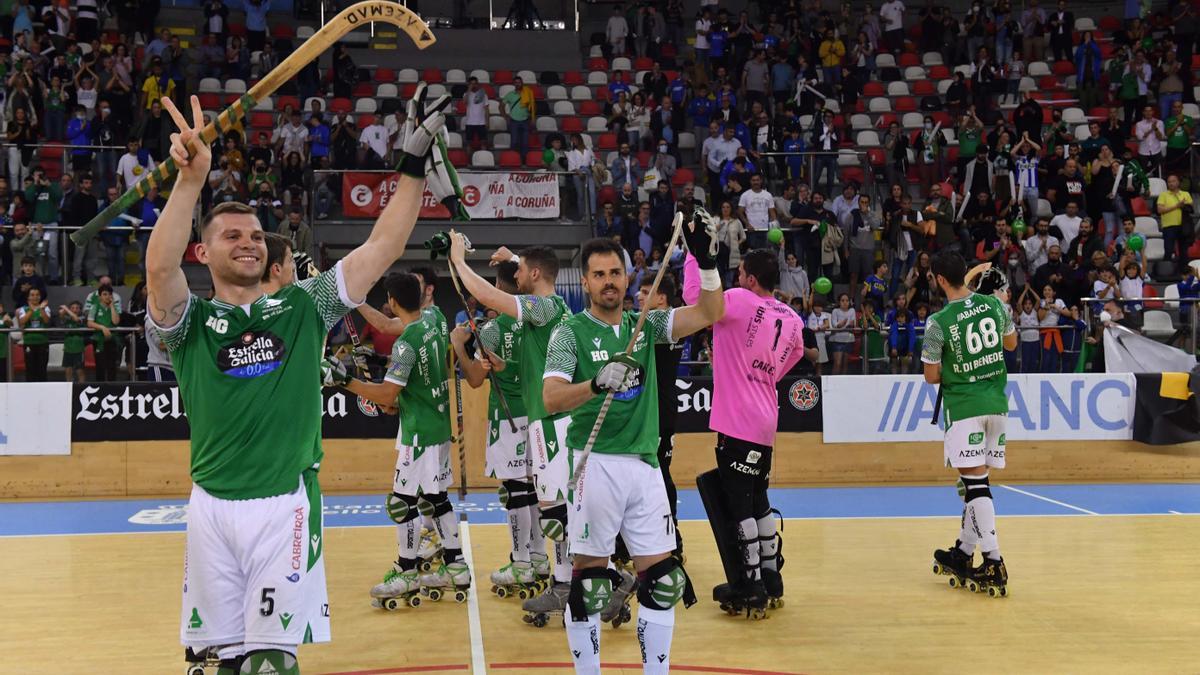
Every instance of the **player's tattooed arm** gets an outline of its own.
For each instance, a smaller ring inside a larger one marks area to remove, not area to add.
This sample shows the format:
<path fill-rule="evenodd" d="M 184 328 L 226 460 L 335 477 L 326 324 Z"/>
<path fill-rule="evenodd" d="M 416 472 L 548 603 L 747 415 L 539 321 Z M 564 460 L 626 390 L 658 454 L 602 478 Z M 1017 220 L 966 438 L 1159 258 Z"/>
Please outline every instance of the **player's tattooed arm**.
<path fill-rule="evenodd" d="M 480 303 L 496 311 L 516 318 L 518 314 L 518 301 L 517 297 L 497 288 L 474 272 L 466 261 L 465 256 L 467 252 L 466 243 L 462 235 L 454 231 L 450 232 L 451 246 L 449 258 L 467 293 L 475 297 Z"/>

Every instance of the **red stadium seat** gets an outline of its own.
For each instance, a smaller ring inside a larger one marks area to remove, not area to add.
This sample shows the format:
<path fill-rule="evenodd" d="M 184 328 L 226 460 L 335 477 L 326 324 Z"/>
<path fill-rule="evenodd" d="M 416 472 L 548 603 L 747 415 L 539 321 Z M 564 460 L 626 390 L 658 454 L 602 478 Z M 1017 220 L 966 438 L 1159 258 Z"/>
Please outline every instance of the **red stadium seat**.
<path fill-rule="evenodd" d="M 563 76 L 563 85 L 568 86 L 576 86 L 585 84 L 586 80 L 581 72 L 573 70 L 571 71 L 566 71 Z"/>
<path fill-rule="evenodd" d="M 400 97 L 405 100 L 412 98 L 416 90 L 417 84 L 414 83 L 401 84 L 399 89 Z M 489 97 L 492 97 L 492 93 L 489 91 Z"/>
<path fill-rule="evenodd" d="M 890 124 L 899 122 L 897 116 L 893 113 L 882 113 L 878 119 L 875 126 L 879 128 L 887 128 Z"/>
<path fill-rule="evenodd" d="M 329 110 L 334 113 L 345 112 L 350 113 L 353 109 L 353 104 L 351 100 L 346 98 L 334 98 L 329 104 Z"/>
<path fill-rule="evenodd" d="M 375 91 L 375 85 L 369 82 L 355 84 L 352 90 L 352 95 L 355 99 L 364 98 L 373 98 Z"/>
<path fill-rule="evenodd" d="M 638 163 L 644 168 L 648 168 L 652 159 L 653 153 L 648 151 L 637 151 L 636 156 Z"/>
<path fill-rule="evenodd" d="M 531 150 L 526 153 L 525 162 L 526 166 L 535 167 L 541 167 L 543 163 L 543 152 L 539 150 Z"/>
<path fill-rule="evenodd" d="M 560 120 L 560 128 L 565 133 L 582 133 L 584 130 L 584 124 L 581 118 L 575 117 L 568 117 Z"/>
<path fill-rule="evenodd" d="M 672 179 L 672 184 L 676 186 L 681 186 L 686 184 L 695 182 L 695 176 L 692 170 L 685 168 L 679 168 L 674 175 Z"/>
<path fill-rule="evenodd" d="M 236 23 L 229 23 L 227 27 L 230 35 L 245 38 L 247 34 L 247 29 L 244 24 Z M 290 35 L 285 36 L 278 36 L 281 37 L 290 37 Z"/>
<path fill-rule="evenodd" d="M 617 201 L 618 195 L 614 186 L 610 185 L 600 186 L 597 197 L 599 204 L 614 203 Z M 13 350 L 17 352 L 22 350 Z"/>
<path fill-rule="evenodd" d="M 661 57 L 665 60 L 674 59 L 678 54 L 676 46 L 670 43 L 664 43 L 661 47 Z"/>
<path fill-rule="evenodd" d="M 951 79 L 951 73 L 948 67 L 942 64 L 929 66 L 928 75 L 929 79 L 934 80 Z"/>
<path fill-rule="evenodd" d="M 1052 66 L 1052 72 L 1057 76 L 1064 77 L 1076 74 L 1076 69 L 1073 61 L 1055 61 Z"/>
<path fill-rule="evenodd" d="M 450 162 L 457 167 L 465 166 L 469 165 L 469 157 L 467 151 L 462 149 L 458 149 L 454 150 L 449 150 L 448 155 Z"/>
<path fill-rule="evenodd" d="M 588 69 L 590 71 L 608 71 L 608 61 L 601 57 L 595 57 L 589 59 L 587 63 Z"/>
<path fill-rule="evenodd" d="M 894 109 L 898 112 L 911 112 L 916 111 L 918 107 L 916 98 L 912 97 L 900 97 L 894 101 Z"/>
<path fill-rule="evenodd" d="M 1046 76 L 1038 79 L 1038 87 L 1044 91 L 1048 91 L 1058 89 L 1061 83 L 1059 78 L 1054 76 Z"/>
<path fill-rule="evenodd" d="M 374 71 L 373 78 L 375 82 L 384 83 L 395 83 L 397 75 L 395 71 L 390 68 L 379 67 Z"/>
<path fill-rule="evenodd" d="M 597 142 L 599 150 L 615 150 L 618 148 L 616 134 L 612 133 L 605 133 L 599 135 Z"/>
<path fill-rule="evenodd" d="M 1158 297 L 1158 294 L 1154 287 L 1150 284 L 1144 284 L 1142 291 L 1142 296 L 1147 298 L 1152 297 Z M 1145 301 L 1145 309 L 1152 309 L 1159 310 L 1164 309 L 1164 303 L 1160 300 L 1153 301 Z"/>
<path fill-rule="evenodd" d="M 636 58 L 633 64 L 634 66 L 634 70 L 639 71 L 651 70 L 654 64 L 654 60 L 644 56 Z"/>
<path fill-rule="evenodd" d="M 506 168 L 520 168 L 522 164 L 519 151 L 509 150 L 499 152 L 498 162 L 498 166 Z"/>
<path fill-rule="evenodd" d="M 511 70 L 497 70 L 492 73 L 492 82 L 497 85 L 511 84 L 513 81 L 513 74 Z"/>
<path fill-rule="evenodd" d="M 864 83 L 861 96 L 864 97 L 871 97 L 884 96 L 887 94 L 883 83 L 876 81 L 869 81 Z"/>
<path fill-rule="evenodd" d="M 219 94 L 209 93 L 198 94 L 198 97 L 201 107 L 206 110 L 218 111 L 221 107 L 221 99 Z"/>
<path fill-rule="evenodd" d="M 896 64 L 900 67 L 908 67 L 921 65 L 920 57 L 916 53 L 905 52 L 905 53 L 900 54 Z"/>
<path fill-rule="evenodd" d="M 879 148 L 869 148 L 867 151 L 867 159 L 869 164 L 873 166 L 882 166 L 885 162 L 885 155 L 883 149 Z"/>
<path fill-rule="evenodd" d="M 301 103 L 298 97 L 294 96 L 280 96 L 275 99 L 276 110 L 281 111 L 285 110 L 289 104 L 294 110 L 301 110 Z"/>
<path fill-rule="evenodd" d="M 918 96 L 927 96 L 936 95 L 936 88 L 932 81 L 926 79 L 913 82 L 913 93 Z"/>
<path fill-rule="evenodd" d="M 455 104 L 456 114 L 460 115 L 465 115 L 466 109 L 466 101 L 463 99 L 459 99 Z"/>
<path fill-rule="evenodd" d="M 1145 199 L 1141 197 L 1135 197 L 1131 199 L 1131 209 L 1135 217 L 1150 217 L 1152 214 Z"/>
<path fill-rule="evenodd" d="M 1097 23 L 1099 28 L 1106 33 L 1108 33 L 1122 29 L 1122 21 L 1117 17 L 1109 15 L 1105 16 L 1101 17 Z"/>
<path fill-rule="evenodd" d="M 288 39 L 295 37 L 295 30 L 291 23 L 284 21 L 278 21 L 271 28 L 272 37 Z"/>
<path fill-rule="evenodd" d="M 422 80 L 429 84 L 437 83 L 441 83 L 444 79 L 442 71 L 440 69 L 432 68 L 427 68 L 422 71 Z"/>
<path fill-rule="evenodd" d="M 250 124 L 252 128 L 271 129 L 274 125 L 274 115 L 267 112 L 252 112 L 250 116 Z"/>
<path fill-rule="evenodd" d="M 598 116 L 602 114 L 602 109 L 598 101 L 591 100 L 582 101 L 576 102 L 577 111 L 582 116 Z"/>
<path fill-rule="evenodd" d="M 840 173 L 841 181 L 844 184 L 853 181 L 859 185 L 863 185 L 865 181 L 865 171 L 859 167 L 843 167 Z"/>
<path fill-rule="evenodd" d="M 369 114 L 361 114 L 356 117 L 356 127 L 360 130 L 372 124 L 376 119 L 375 115 Z"/>
<path fill-rule="evenodd" d="M 943 128 L 952 128 L 953 124 L 953 121 L 949 113 L 942 111 L 936 111 L 931 114 L 931 117 L 935 123 L 941 123 Z"/>
<path fill-rule="evenodd" d="M 1102 122 L 1107 119 L 1109 112 L 1109 108 L 1101 106 L 1092 108 L 1088 112 L 1088 116 Z"/>

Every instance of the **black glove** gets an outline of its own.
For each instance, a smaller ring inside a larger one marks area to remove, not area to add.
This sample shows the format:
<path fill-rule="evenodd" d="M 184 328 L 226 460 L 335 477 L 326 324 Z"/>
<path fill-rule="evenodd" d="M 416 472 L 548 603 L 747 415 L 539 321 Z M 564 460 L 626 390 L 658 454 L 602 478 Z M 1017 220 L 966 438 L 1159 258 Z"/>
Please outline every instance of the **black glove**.
<path fill-rule="evenodd" d="M 683 225 L 683 236 L 688 250 L 697 261 L 701 270 L 715 270 L 717 266 L 717 259 L 718 244 L 716 232 L 716 220 L 702 207 L 696 206 L 691 222 Z"/>

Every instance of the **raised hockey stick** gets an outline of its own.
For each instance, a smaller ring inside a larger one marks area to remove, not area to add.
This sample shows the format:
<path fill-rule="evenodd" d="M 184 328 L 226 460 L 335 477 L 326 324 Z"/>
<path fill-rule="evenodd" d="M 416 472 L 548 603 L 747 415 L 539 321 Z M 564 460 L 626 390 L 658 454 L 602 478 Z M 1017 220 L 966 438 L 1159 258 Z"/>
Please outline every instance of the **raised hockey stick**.
<path fill-rule="evenodd" d="M 606 395 L 578 462 L 569 482 L 568 491 L 573 492 L 584 469 L 614 396 L 613 392 L 609 391 Z M 668 256 L 674 251 L 682 234 L 685 220 L 682 212 L 676 212 L 672 234 L 667 248 Z M 648 315 L 649 307 L 647 303 L 640 311 L 638 320 L 632 332 L 625 352 L 630 353 L 634 347 Z M 660 268 L 655 277 L 648 294 L 648 299 L 655 296 L 664 275 L 669 265 L 663 264 Z"/>
<path fill-rule="evenodd" d="M 418 49 L 424 49 L 435 43 L 436 39 L 424 21 L 416 14 L 400 4 L 383 0 L 366 0 L 353 4 L 340 12 L 235 102 L 220 113 L 216 120 L 205 127 L 194 142 L 214 143 L 219 133 L 227 131 L 248 114 L 258 102 L 269 96 L 353 29 L 379 21 L 393 24 L 409 35 Z M 172 159 L 168 158 L 130 188 L 120 197 L 71 236 L 72 241 L 78 246 L 84 244 L 97 234 L 105 225 L 133 206 L 149 192 L 151 188 L 164 186 L 175 178 L 179 170 Z"/>

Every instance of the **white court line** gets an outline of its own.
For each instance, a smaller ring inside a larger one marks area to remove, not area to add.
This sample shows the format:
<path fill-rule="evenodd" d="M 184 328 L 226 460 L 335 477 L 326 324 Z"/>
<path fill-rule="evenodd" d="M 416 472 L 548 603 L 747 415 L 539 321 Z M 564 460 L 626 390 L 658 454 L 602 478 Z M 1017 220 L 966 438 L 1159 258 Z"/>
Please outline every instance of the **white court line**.
<path fill-rule="evenodd" d="M 1178 515 L 1185 515 L 1180 512 L 1175 510 L 1169 510 L 1167 511 L 1171 514 Z"/>
<path fill-rule="evenodd" d="M 1095 516 L 1100 514 L 1095 512 L 1047 497 L 1040 495 L 1008 485 L 997 485 L 999 487 L 1050 503 L 1082 513 Z"/>
<path fill-rule="evenodd" d="M 472 666 L 472 674 L 477 675 L 486 675 L 487 670 L 484 652 L 478 597 L 479 586 L 476 577 L 476 570 L 474 565 L 468 523 L 465 519 L 460 524 L 460 541 L 464 558 L 469 568 L 471 580 L 471 587 L 468 594 L 468 611 Z"/>

